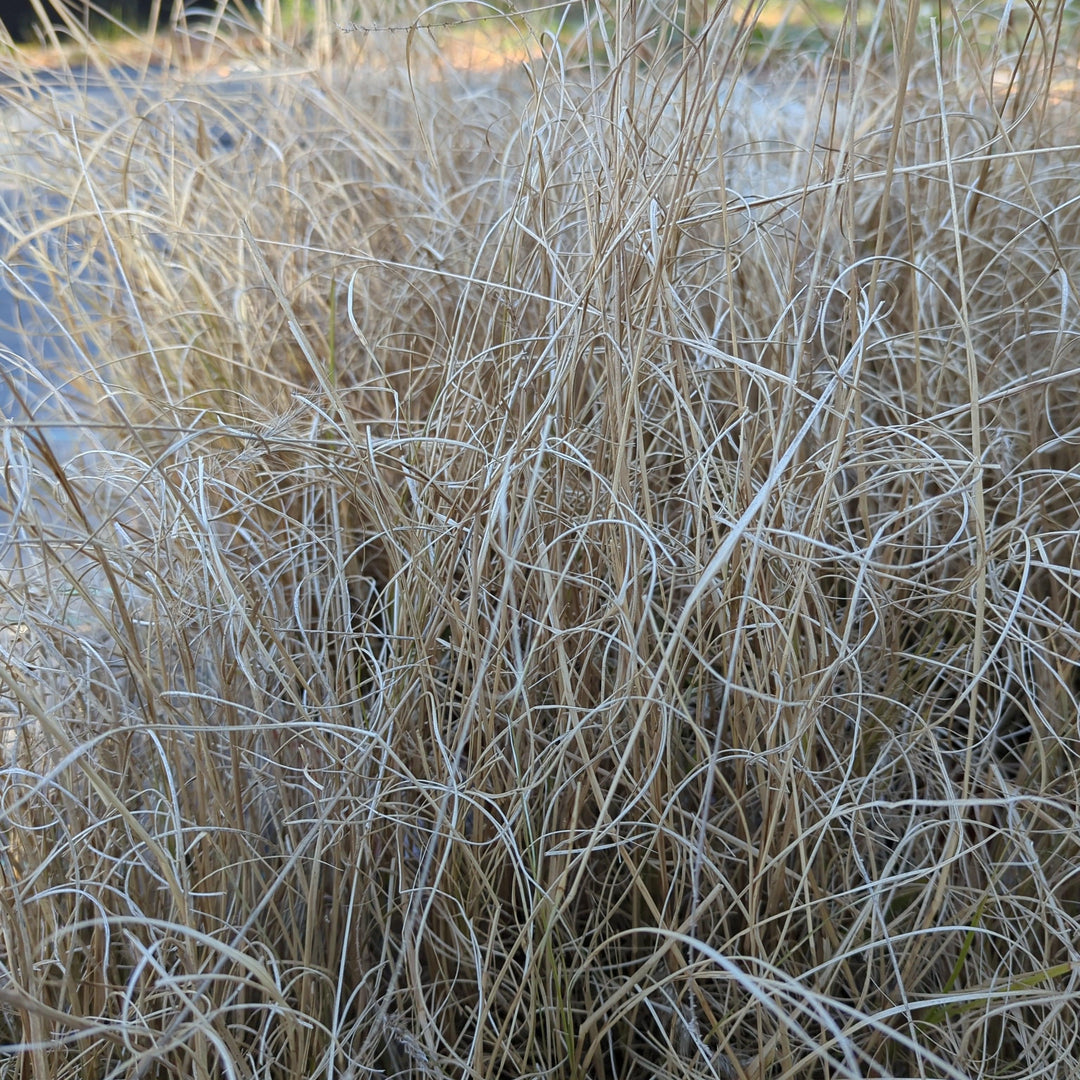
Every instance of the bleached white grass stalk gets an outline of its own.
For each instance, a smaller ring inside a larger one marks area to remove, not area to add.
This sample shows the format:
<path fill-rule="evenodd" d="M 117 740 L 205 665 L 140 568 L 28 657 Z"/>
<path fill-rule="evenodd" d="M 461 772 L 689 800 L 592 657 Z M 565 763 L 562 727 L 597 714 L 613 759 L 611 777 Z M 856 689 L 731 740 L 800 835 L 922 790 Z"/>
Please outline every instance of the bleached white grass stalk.
<path fill-rule="evenodd" d="M 1028 1077 L 1073 1074 L 1078 1061 L 1077 590 L 1077 162 L 1065 8 L 953 11 L 931 24 L 918 5 L 883 2 L 801 21 L 799 11 L 623 6 L 495 18 L 444 6 L 382 18 L 318 6 L 309 26 L 274 7 L 261 37 L 220 7 L 207 28 L 153 44 L 165 67 L 132 95 L 112 68 L 124 45 L 80 43 L 116 99 L 107 111 L 69 53 L 69 80 L 52 100 L 28 92 L 29 59 L 10 51 L 0 188 L 37 194 L 4 204 L 4 281 L 42 308 L 42 330 L 85 376 L 89 434 L 63 447 L 46 423 L 18 417 L 3 427 L 5 550 L 0 589 L 0 1074 L 23 1077 Z"/>

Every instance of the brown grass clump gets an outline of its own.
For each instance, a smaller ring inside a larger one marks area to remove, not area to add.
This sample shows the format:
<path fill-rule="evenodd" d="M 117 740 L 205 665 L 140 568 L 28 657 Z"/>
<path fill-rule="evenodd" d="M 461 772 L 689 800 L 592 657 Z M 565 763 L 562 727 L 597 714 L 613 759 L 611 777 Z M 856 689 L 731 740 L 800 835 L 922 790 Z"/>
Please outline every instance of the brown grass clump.
<path fill-rule="evenodd" d="M 106 45 L 37 92 L 27 59 L 8 48 L 1 109 L 11 150 L 0 156 L 4 286 L 40 314 L 12 383 L 26 386 L 45 341 L 72 386 L 62 416 L 17 417 L 3 426 L 4 559 L 0 590 L 0 1076 L 52 1078 L 645 1078 L 1072 1077 L 1080 1068 L 1080 758 L 1078 231 L 1073 32 L 1052 0 L 992 17 L 883 0 L 788 46 L 749 9 L 589 7 L 581 24 L 543 12 L 484 22 L 475 7 L 404 15 L 397 30 L 318 22 L 287 38 L 269 11 L 259 47 L 229 56 L 230 20 L 219 10 L 211 69 L 193 63 L 195 28 L 118 71 Z M 483 69 L 466 69 L 448 39 L 487 32 Z"/>

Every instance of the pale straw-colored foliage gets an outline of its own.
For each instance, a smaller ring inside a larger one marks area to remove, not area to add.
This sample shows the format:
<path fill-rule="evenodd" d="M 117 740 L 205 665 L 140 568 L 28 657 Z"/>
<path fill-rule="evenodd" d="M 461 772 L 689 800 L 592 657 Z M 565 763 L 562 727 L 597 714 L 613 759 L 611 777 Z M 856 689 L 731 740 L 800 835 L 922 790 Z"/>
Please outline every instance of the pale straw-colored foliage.
<path fill-rule="evenodd" d="M 105 104 L 72 67 L 51 95 L 31 95 L 26 57 L 9 49 L 2 110 L 15 151 L 0 161 L 0 188 L 36 193 L 4 213 L 5 284 L 51 293 L 43 326 L 80 382 L 67 393 L 83 425 L 66 433 L 19 418 L 3 428 L 5 514 L 0 651 L 4 748 L 0 798 L 0 1074 L 15 1077 L 302 1077 L 639 1078 L 1069 1077 L 1080 1067 L 1078 820 L 1078 201 L 1071 42 L 1052 3 L 987 21 L 885 1 L 801 44 L 732 10 L 588 9 L 586 25 L 558 25 L 558 13 L 434 28 L 457 8 L 405 13 L 428 30 L 327 30 L 230 49 L 230 19 L 219 11 L 213 66 L 193 62 L 200 38 L 176 36 L 165 66 L 117 73 L 107 47 L 90 50 L 90 68 L 121 84 Z M 462 67 L 460 35 L 489 35 L 482 68 Z"/>

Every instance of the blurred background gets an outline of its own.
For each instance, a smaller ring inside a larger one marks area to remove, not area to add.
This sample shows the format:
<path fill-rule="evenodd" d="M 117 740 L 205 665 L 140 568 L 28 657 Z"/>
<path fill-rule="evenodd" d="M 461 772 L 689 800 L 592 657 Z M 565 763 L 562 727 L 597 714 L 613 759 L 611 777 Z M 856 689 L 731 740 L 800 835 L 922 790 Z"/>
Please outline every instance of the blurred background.
<path fill-rule="evenodd" d="M 0 0 L 0 20 L 14 40 L 20 42 L 33 41 L 37 35 L 34 31 L 35 24 L 40 20 L 40 9 L 36 10 L 31 0 Z M 108 0 L 107 10 L 116 20 L 129 24 L 146 25 L 155 7 L 160 6 L 152 0 Z M 72 4 L 72 9 L 79 10 L 86 25 L 103 29 L 109 25 L 103 14 L 95 14 L 87 4 Z M 48 0 L 44 0 L 44 10 L 51 11 L 52 7 Z"/>

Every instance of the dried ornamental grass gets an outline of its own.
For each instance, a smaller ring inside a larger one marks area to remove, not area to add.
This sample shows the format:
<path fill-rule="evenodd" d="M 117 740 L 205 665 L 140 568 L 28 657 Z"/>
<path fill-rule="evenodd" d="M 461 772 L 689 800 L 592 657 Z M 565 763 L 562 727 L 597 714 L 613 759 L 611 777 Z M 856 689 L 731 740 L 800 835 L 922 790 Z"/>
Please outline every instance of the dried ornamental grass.
<path fill-rule="evenodd" d="M 496 23 L 513 64 L 471 72 L 449 63 L 440 9 L 406 30 L 325 35 L 230 56 L 226 15 L 213 42 L 228 79 L 174 62 L 103 100 L 71 71 L 63 92 L 40 98 L 15 81 L 4 90 L 13 146 L 0 186 L 42 193 L 5 211 L 5 280 L 52 296 L 45 325 L 94 404 L 70 454 L 54 452 L 53 428 L 24 419 L 4 426 L 3 714 L 0 991 L 4 1075 L 51 1077 L 1071 1077 L 1077 1054 L 1077 366 L 1075 149 L 1065 8 L 1048 5 L 986 25 L 885 3 L 842 22 L 807 60 L 757 32 L 756 12 L 683 11 L 683 39 L 660 8 L 595 9 L 579 28 L 540 13 Z M 91 63 L 119 81 L 103 45 Z"/>

